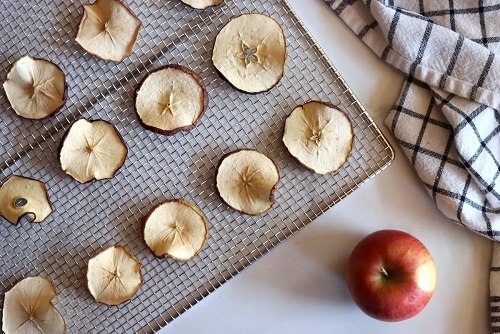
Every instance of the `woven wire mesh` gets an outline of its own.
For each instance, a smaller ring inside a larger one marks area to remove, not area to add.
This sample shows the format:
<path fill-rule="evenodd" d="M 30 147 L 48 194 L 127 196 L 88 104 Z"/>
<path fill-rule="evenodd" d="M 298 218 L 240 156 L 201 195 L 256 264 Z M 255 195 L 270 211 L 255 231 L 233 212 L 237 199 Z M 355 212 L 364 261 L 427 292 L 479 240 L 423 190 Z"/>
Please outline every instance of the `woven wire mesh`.
<path fill-rule="evenodd" d="M 0 226 L 0 306 L 5 293 L 23 277 L 40 275 L 47 277 L 54 283 L 59 294 L 54 303 L 63 315 L 70 333 L 152 332 L 169 322 L 248 265 L 336 203 L 386 167 L 393 160 L 393 151 L 376 126 L 299 20 L 285 0 L 227 0 L 221 6 L 203 11 L 192 10 L 176 0 L 152 0 L 127 3 L 143 23 L 133 55 L 119 63 L 102 61 L 84 52 L 74 40 L 83 9 L 81 3 L 58 0 L 30 1 L 5 0 L 0 3 L 0 37 L 1 65 L 0 80 L 4 81 L 9 66 L 22 55 L 28 54 L 53 61 L 64 70 L 69 86 L 67 106 L 52 119 L 41 121 L 30 121 L 17 117 L 9 105 L 4 92 L 0 90 L 0 157 L 0 183 L 13 174 L 34 178 L 45 182 L 55 211 L 41 224 L 22 223 L 15 227 L 2 219 Z M 274 17 L 282 26 L 287 40 L 287 67 L 285 75 L 278 85 L 265 94 L 249 95 L 236 91 L 218 75 L 211 61 L 211 51 L 217 32 L 233 17 L 254 11 Z M 195 130 L 166 137 L 143 130 L 133 112 L 135 87 L 150 70 L 171 63 L 177 63 L 191 68 L 203 78 L 210 98 L 208 109 Z M 325 176 L 316 175 L 299 165 L 288 153 L 281 140 L 285 119 L 294 107 L 310 100 L 330 101 L 346 110 L 354 125 L 355 145 L 347 163 L 339 172 Z M 57 146 L 70 123 L 81 117 L 107 120 L 114 124 L 130 149 L 126 161 L 114 179 L 79 185 L 62 171 L 57 158 Z M 276 194 L 277 202 L 271 210 L 257 217 L 242 215 L 222 204 L 214 189 L 215 168 L 222 155 L 238 148 L 254 148 L 264 152 L 276 162 L 282 178 Z M 155 258 L 142 241 L 141 220 L 152 207 L 166 199 L 180 197 L 198 205 L 210 222 L 209 238 L 202 252 L 194 259 L 184 263 Z M 87 289 L 85 276 L 88 259 L 107 247 L 115 244 L 124 245 L 141 261 L 144 283 L 131 301 L 116 307 L 109 307 L 94 301 Z"/>

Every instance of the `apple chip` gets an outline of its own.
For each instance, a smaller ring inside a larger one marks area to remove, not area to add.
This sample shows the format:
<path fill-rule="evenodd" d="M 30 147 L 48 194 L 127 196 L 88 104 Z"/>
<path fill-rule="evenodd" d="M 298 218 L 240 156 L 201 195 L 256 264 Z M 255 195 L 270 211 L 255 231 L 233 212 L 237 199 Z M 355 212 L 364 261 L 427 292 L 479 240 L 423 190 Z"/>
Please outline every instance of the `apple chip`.
<path fill-rule="evenodd" d="M 32 222 L 39 223 L 46 219 L 52 212 L 51 206 L 44 183 L 36 180 L 14 175 L 9 178 L 0 188 L 0 215 L 16 226 L 23 216 L 28 216 Z"/>
<path fill-rule="evenodd" d="M 3 85 L 7 98 L 16 114 L 24 118 L 31 119 L 43 119 L 51 116 L 61 109 L 65 105 L 67 87 L 64 74 L 60 68 L 52 62 L 42 59 L 33 58 L 29 56 L 24 56 L 15 61 L 7 75 L 7 78 Z"/>
<path fill-rule="evenodd" d="M 116 172 L 124 163 L 127 153 L 127 149 L 120 136 L 112 124 L 101 120 L 93 121 L 89 121 L 85 119 L 80 119 L 74 123 L 66 133 L 61 143 L 59 156 L 62 169 L 80 183 L 85 183 L 94 179 L 99 180 L 113 178 Z"/>
<path fill-rule="evenodd" d="M 213 6 L 217 6 L 223 2 L 223 0 L 181 0 L 181 2 L 182 2 L 193 8 L 198 9 L 205 9 Z"/>
<path fill-rule="evenodd" d="M 54 334 L 65 333 L 66 329 L 64 320 L 60 314 L 51 302 L 57 295 L 53 285 L 47 278 L 36 276 L 38 277 L 28 277 L 20 281 L 10 290 L 6 293 L 3 308 L 2 330 L 7 334 L 19 333 L 42 334 L 49 333 Z"/>
<path fill-rule="evenodd" d="M 314 172 L 321 174 L 327 174 L 337 171 L 347 160 L 352 149 L 354 136 L 351 122 L 345 113 L 332 104 L 323 102 L 312 101 L 296 108 L 286 120 L 283 141 L 292 156 L 293 156 L 302 164 Z"/>
<path fill-rule="evenodd" d="M 141 263 L 130 253 L 122 246 L 113 246 L 108 248 L 89 260 L 87 273 L 88 287 L 90 292 L 97 302 L 100 302 L 110 306 L 118 305 L 130 299 L 138 290 L 143 280 L 141 272 Z"/>
<path fill-rule="evenodd" d="M 126 4 L 119 0 L 99 0 L 89 5 L 84 5 L 84 12 L 75 41 L 88 53 L 104 60 L 120 62 L 131 54 L 134 46 L 138 38 L 141 22 Z"/>
<path fill-rule="evenodd" d="M 178 65 L 168 65 L 159 68 L 147 75 L 140 84 L 136 92 L 136 110 L 140 123 L 147 129 L 154 132 L 170 136 L 182 130 L 187 131 L 193 129 L 205 110 L 208 103 L 208 95 L 202 80 L 196 73 L 185 67 Z"/>
<path fill-rule="evenodd" d="M 283 31 L 278 22 L 267 16 L 260 14 L 246 14 L 233 19 L 222 29 L 216 38 L 212 59 L 215 67 L 233 86 L 242 91 L 250 93 L 256 93 L 269 90 L 279 82 L 283 76 L 285 68 L 286 52 L 286 45 Z"/>
<path fill-rule="evenodd" d="M 271 159 L 261 152 L 247 149 L 235 151 L 226 155 L 220 160 L 216 176 L 216 187 L 222 200 L 229 206 L 236 210 L 249 215 L 258 215 L 270 209 L 275 201 L 274 193 L 279 180 L 279 172 L 277 167 Z"/>
<path fill-rule="evenodd" d="M 186 261 L 195 257 L 202 249 L 208 237 L 208 224 L 206 219 L 201 210 L 196 206 L 182 199 L 169 200 L 155 207 L 146 217 L 144 221 L 144 239 L 147 245 L 154 254 L 158 257 L 168 257 L 178 261 Z"/>

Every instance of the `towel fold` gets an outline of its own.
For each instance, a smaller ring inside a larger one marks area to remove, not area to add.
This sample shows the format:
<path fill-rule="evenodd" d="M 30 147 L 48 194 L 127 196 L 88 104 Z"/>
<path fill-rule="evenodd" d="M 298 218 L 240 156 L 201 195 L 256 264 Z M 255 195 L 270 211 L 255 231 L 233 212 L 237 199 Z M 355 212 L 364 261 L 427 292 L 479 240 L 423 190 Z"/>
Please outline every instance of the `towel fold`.
<path fill-rule="evenodd" d="M 384 122 L 391 130 L 439 209 L 450 219 L 485 237 L 500 241 L 500 159 L 500 54 L 500 3 L 486 0 L 469 1 L 397 0 L 329 0 L 329 5 L 362 41 L 383 60 L 407 74 L 397 103 Z M 495 244 L 490 275 L 490 291 L 492 331 L 500 334 L 500 246 Z"/>

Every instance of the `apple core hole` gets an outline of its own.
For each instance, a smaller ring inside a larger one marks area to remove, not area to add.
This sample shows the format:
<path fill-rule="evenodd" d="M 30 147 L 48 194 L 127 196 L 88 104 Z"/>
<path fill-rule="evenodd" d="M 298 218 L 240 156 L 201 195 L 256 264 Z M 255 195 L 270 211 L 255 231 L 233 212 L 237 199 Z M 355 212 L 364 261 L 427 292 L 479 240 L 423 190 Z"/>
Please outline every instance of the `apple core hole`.
<path fill-rule="evenodd" d="M 23 198 L 17 198 L 14 203 L 15 206 L 18 207 L 24 207 L 28 203 L 27 199 Z"/>

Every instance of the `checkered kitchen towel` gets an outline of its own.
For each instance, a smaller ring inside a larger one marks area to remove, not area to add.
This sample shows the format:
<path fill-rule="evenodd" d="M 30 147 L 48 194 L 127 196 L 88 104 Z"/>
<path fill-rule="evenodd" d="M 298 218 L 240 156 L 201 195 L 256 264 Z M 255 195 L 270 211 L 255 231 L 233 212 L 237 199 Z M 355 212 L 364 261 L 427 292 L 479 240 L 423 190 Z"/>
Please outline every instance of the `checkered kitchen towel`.
<path fill-rule="evenodd" d="M 386 125 L 390 128 L 430 194 L 441 211 L 452 220 L 490 239 L 500 241 L 500 5 L 500 0 L 487 0 L 328 0 L 329 5 L 363 42 L 382 59 L 408 75 L 397 103 L 386 119 Z M 490 288 L 493 332 L 500 333 L 500 243 L 495 243 L 490 280 Z"/>

